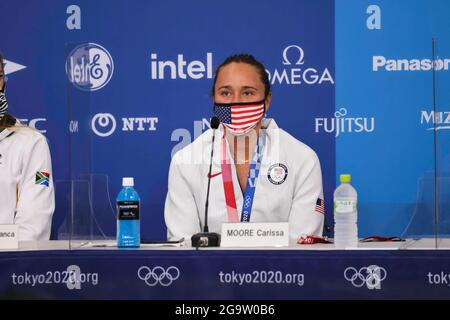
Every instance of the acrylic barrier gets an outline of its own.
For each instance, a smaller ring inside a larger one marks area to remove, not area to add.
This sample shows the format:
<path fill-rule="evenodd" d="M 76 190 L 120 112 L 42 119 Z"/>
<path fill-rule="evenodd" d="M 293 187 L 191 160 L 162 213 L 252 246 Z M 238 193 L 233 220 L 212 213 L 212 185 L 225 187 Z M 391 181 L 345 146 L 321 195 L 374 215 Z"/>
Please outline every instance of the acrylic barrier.
<path fill-rule="evenodd" d="M 379 132 L 372 135 L 344 134 L 336 138 L 335 155 L 340 172 L 336 167 L 335 176 L 323 176 L 325 185 L 336 178 L 337 182 L 340 173 L 352 173 L 352 183 L 358 191 L 358 225 L 360 238 L 376 235 L 386 237 L 396 236 L 406 239 L 434 239 L 434 248 L 441 248 L 447 242 L 438 241 L 450 234 L 450 209 L 449 145 L 446 107 L 449 101 L 448 91 L 449 77 L 438 54 L 439 50 L 444 50 L 446 44 L 432 38 L 429 43 L 429 61 L 434 61 L 430 71 L 421 75 L 419 83 L 423 84 L 415 94 L 426 97 L 432 107 L 431 111 L 421 111 L 420 120 L 429 125 L 426 129 L 413 125 L 404 125 L 399 133 L 399 122 L 391 117 L 391 109 L 380 109 L 375 117 L 351 119 L 342 114 L 348 112 L 340 108 L 335 112 L 336 118 L 323 122 L 326 127 L 332 126 L 341 131 L 351 125 L 356 132 L 359 124 L 378 126 Z M 114 130 L 127 130 L 134 126 L 129 118 L 115 119 L 109 112 L 98 113 L 99 110 L 107 110 L 112 104 L 127 105 L 126 97 L 111 101 L 107 95 L 95 96 L 95 93 L 82 86 L 94 85 L 89 82 L 83 83 L 81 75 L 74 68 L 68 80 L 68 110 L 71 120 L 70 145 L 70 181 L 56 181 L 58 200 L 58 210 L 65 210 L 65 218 L 58 222 L 57 239 L 69 239 L 75 248 L 86 241 L 116 239 L 116 217 L 115 200 L 121 181 L 115 172 L 106 172 L 104 164 L 111 168 L 116 168 L 124 175 L 133 171 L 138 190 L 143 192 L 144 211 L 141 215 L 143 237 L 153 239 L 165 239 L 165 229 L 162 208 L 166 190 L 166 183 L 169 158 L 163 163 L 156 159 L 156 155 L 165 151 L 151 144 L 134 147 L 131 152 L 127 145 L 132 137 L 113 137 L 108 140 Z M 95 55 L 102 57 L 97 48 L 88 43 L 67 44 L 68 61 L 96 60 Z M 147 168 L 156 168 L 161 171 L 152 183 L 160 183 L 162 189 L 153 194 L 147 189 L 140 190 L 148 176 Z M 328 210 L 324 236 L 333 239 L 333 213 Z M 410 93 L 399 88 L 395 98 L 407 104 Z M 382 79 L 372 79 L 372 88 L 377 87 L 381 90 L 385 85 Z M 120 154 L 126 149 L 127 156 L 110 157 L 111 149 Z M 160 209 L 153 211 L 148 204 L 157 201 Z M 208 129 L 209 123 L 205 121 L 204 131 Z M 155 155 L 155 159 L 147 155 L 149 151 Z M 94 69 L 90 69 L 91 76 L 96 75 Z M 332 202 L 332 198 L 326 197 L 325 202 Z M 205 117 L 210 115 L 210 111 L 205 111 Z"/>

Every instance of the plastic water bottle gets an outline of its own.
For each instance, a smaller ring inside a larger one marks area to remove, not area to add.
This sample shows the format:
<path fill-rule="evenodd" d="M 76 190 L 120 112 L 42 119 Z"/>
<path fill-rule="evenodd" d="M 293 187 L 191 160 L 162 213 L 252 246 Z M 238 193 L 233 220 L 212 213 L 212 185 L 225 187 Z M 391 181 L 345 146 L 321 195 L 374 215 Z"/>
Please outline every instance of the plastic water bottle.
<path fill-rule="evenodd" d="M 124 177 L 122 180 L 122 189 L 118 195 L 116 202 L 117 204 L 117 247 L 140 247 L 140 199 L 138 194 L 134 188 L 134 178 L 130 177 Z"/>
<path fill-rule="evenodd" d="M 351 176 L 348 174 L 340 174 L 340 180 L 341 184 L 336 189 L 334 193 L 334 218 L 335 222 L 334 239 L 335 247 L 342 248 L 356 248 L 358 244 L 357 215 L 357 192 L 351 185 Z"/>

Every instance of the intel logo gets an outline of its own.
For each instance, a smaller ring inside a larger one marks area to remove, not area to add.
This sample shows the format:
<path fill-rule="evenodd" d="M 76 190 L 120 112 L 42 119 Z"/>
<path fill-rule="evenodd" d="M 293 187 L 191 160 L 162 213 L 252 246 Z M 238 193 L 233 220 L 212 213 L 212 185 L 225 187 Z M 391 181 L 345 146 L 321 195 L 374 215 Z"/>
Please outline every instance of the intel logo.
<path fill-rule="evenodd" d="M 103 47 L 94 43 L 84 43 L 74 48 L 70 53 L 66 61 L 66 73 L 69 81 L 79 89 L 86 91 L 95 91 L 100 89 L 108 83 L 112 77 L 114 67 L 112 58 L 108 51 Z"/>

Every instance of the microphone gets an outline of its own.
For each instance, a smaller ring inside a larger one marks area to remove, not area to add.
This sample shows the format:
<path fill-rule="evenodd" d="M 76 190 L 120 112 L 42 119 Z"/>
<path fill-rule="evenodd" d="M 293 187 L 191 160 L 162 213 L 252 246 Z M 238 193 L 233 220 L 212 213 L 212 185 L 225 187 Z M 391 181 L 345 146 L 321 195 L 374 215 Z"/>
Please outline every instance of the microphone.
<path fill-rule="evenodd" d="M 210 122 L 213 132 L 211 152 L 209 169 L 208 178 L 207 193 L 205 205 L 205 223 L 203 228 L 203 232 L 195 234 L 191 237 L 192 247 L 215 247 L 219 246 L 220 242 L 220 234 L 216 233 L 209 232 L 208 223 L 208 215 L 209 199 L 210 185 L 211 177 L 212 163 L 214 148 L 215 134 L 215 130 L 220 126 L 220 121 L 217 117 L 213 117 Z"/>

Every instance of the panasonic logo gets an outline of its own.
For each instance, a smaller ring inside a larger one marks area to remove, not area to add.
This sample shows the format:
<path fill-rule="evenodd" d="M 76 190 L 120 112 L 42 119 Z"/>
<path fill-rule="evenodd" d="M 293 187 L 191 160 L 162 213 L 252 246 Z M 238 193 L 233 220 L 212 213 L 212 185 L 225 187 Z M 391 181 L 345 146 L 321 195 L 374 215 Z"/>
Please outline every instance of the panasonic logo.
<path fill-rule="evenodd" d="M 433 68 L 437 71 L 443 70 L 448 71 L 449 69 L 450 59 L 437 59 L 433 60 L 429 59 L 409 59 L 388 59 L 383 56 L 372 56 L 372 70 L 376 72 L 381 70 L 390 72 L 395 71 L 429 71 Z"/>

